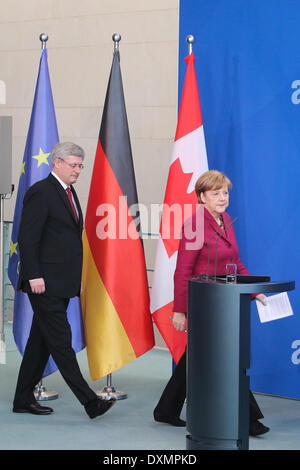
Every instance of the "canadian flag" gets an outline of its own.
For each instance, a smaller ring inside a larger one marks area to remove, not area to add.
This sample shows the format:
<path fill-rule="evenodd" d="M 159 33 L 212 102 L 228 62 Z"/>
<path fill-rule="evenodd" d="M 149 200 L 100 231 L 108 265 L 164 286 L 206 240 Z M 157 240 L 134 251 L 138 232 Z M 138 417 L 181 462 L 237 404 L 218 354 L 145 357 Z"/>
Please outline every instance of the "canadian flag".
<path fill-rule="evenodd" d="M 173 326 L 171 318 L 173 313 L 174 285 L 173 277 L 176 266 L 181 227 L 187 217 L 190 217 L 197 207 L 197 198 L 194 190 L 195 184 L 200 175 L 208 170 L 207 158 L 196 75 L 194 66 L 195 58 L 192 52 L 185 60 L 187 67 L 180 107 L 173 151 L 169 171 L 156 255 L 155 267 L 152 284 L 151 301 L 151 311 L 155 323 L 172 355 L 173 359 L 177 363 L 184 351 L 186 344 L 186 334 L 182 332 L 177 332 Z"/>

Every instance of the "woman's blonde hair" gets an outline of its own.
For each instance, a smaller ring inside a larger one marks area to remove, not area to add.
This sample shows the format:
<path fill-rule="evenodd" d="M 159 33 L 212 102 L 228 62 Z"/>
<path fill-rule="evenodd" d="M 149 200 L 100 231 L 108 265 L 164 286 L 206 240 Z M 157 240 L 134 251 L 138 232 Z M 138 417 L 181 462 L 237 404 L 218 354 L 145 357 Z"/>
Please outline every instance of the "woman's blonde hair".
<path fill-rule="evenodd" d="M 209 170 L 201 175 L 196 182 L 195 186 L 195 190 L 199 203 L 204 204 L 201 200 L 201 193 L 211 190 L 219 189 L 225 185 L 230 189 L 232 188 L 232 184 L 228 177 L 220 171 L 214 170 Z"/>

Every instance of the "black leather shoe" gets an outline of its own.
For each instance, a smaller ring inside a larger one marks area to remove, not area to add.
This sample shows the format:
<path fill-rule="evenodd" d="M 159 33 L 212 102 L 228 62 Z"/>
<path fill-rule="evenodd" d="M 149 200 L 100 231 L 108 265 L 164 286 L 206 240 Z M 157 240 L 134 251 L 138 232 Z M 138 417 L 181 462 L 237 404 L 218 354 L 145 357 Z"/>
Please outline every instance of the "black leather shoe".
<path fill-rule="evenodd" d="M 155 421 L 165 423 L 178 427 L 185 427 L 187 422 L 181 419 L 177 416 L 169 417 L 171 416 L 164 415 L 160 413 L 156 410 L 155 409 L 153 413 L 154 419 Z"/>
<path fill-rule="evenodd" d="M 84 405 L 86 411 L 89 417 L 92 419 L 104 414 L 105 413 L 115 404 L 116 400 L 113 396 L 109 400 L 98 398 L 95 399 L 90 401 Z"/>
<path fill-rule="evenodd" d="M 257 419 L 256 421 L 250 422 L 249 429 L 249 435 L 254 437 L 266 433 L 271 429 L 260 422 Z"/>
<path fill-rule="evenodd" d="M 14 406 L 13 408 L 13 412 L 18 413 L 29 413 L 39 415 L 47 415 L 52 413 L 53 409 L 49 407 L 46 407 L 42 406 L 38 403 L 34 403 L 29 405 L 21 406 Z"/>

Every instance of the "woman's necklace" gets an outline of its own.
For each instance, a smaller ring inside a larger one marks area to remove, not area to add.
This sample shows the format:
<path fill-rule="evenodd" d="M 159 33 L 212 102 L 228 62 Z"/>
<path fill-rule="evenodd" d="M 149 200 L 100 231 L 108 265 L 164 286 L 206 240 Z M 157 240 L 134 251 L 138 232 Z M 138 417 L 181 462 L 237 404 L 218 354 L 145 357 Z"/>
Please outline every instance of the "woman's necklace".
<path fill-rule="evenodd" d="M 222 214 L 220 214 L 216 220 L 218 224 L 220 227 L 224 228 L 224 222 Z"/>

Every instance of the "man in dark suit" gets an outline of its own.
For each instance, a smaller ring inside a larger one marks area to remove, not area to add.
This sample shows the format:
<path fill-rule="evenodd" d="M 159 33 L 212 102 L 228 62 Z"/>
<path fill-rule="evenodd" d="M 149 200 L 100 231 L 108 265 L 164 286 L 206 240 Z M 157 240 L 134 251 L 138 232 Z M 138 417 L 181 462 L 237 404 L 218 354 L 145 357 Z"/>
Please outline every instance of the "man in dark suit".
<path fill-rule="evenodd" d="M 83 218 L 78 198 L 72 186 L 76 181 L 83 167 L 84 152 L 82 148 L 72 143 L 67 142 L 55 145 L 52 154 L 53 170 L 48 177 L 31 186 L 25 195 L 18 237 L 21 264 L 18 284 L 18 288 L 27 293 L 33 310 L 33 319 L 30 333 L 19 372 L 13 406 L 13 411 L 18 413 L 49 414 L 54 411 L 50 408 L 42 406 L 35 400 L 34 393 L 35 386 L 41 379 L 50 354 L 66 382 L 85 409 L 90 418 L 94 418 L 107 412 L 116 400 L 101 400 L 88 385 L 81 374 L 71 340 L 71 331 L 66 312 L 70 298 L 79 295 L 81 287 Z"/>

